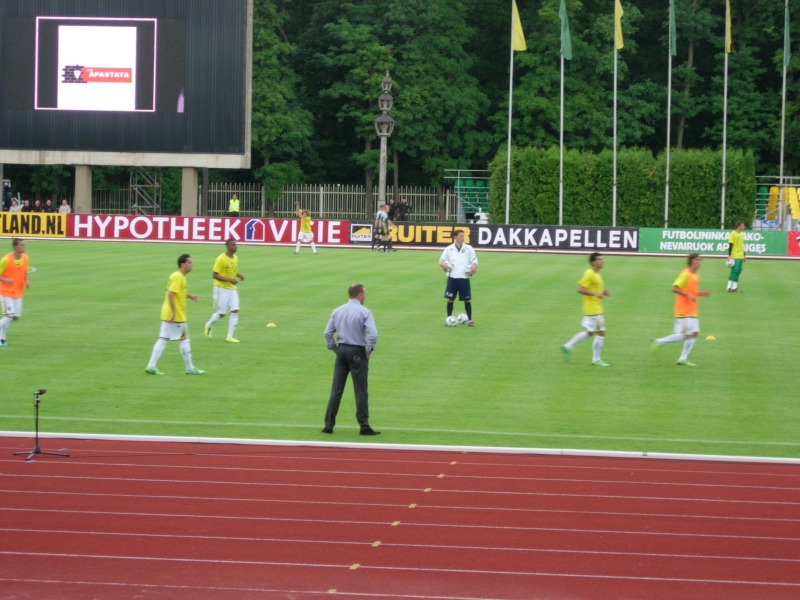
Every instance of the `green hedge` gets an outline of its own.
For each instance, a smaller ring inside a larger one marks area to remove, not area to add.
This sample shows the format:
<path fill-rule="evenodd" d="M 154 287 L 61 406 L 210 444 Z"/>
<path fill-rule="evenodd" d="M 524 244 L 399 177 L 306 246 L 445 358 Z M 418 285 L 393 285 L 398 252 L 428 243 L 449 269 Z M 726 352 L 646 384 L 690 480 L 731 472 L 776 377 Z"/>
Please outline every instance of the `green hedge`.
<path fill-rule="evenodd" d="M 722 151 L 700 150 L 684 150 L 671 152 L 671 169 L 669 227 L 700 228 L 718 228 L 720 224 L 721 180 Z M 510 223 L 558 224 L 558 193 L 559 157 L 558 148 L 540 149 L 531 147 L 512 149 L 512 178 L 510 210 Z M 564 225 L 610 226 L 612 222 L 612 152 L 607 150 L 597 154 L 572 150 L 564 154 Z M 655 157 L 647 150 L 628 149 L 618 152 L 618 187 L 617 226 L 664 227 L 665 158 L 663 153 Z M 730 150 L 727 156 L 726 226 L 740 220 L 749 223 L 755 211 L 755 169 L 752 151 Z M 489 202 L 491 223 L 503 223 L 505 218 L 506 151 L 502 150 L 490 164 L 492 178 Z"/>

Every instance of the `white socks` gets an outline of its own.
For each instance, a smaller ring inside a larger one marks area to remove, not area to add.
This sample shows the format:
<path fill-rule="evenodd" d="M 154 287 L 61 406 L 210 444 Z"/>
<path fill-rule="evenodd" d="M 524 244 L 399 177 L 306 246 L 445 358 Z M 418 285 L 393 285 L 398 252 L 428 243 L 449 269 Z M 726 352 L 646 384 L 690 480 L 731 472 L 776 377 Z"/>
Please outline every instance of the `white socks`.
<path fill-rule="evenodd" d="M 192 361 L 192 356 L 190 344 L 190 339 L 185 339 L 180 342 L 180 351 L 183 357 L 186 368 L 186 370 L 193 370 L 194 368 Z"/>
<path fill-rule="evenodd" d="M 311 242 L 311 247 L 314 254 L 318 253 L 317 252 L 316 247 L 314 242 Z"/>
<path fill-rule="evenodd" d="M 600 359 L 601 350 L 604 344 L 604 336 L 595 335 L 592 346 L 593 350 L 593 361 L 599 361 Z"/>
<path fill-rule="evenodd" d="M 153 348 L 152 354 L 149 362 L 147 366 L 148 369 L 155 369 L 157 365 L 158 360 L 167 346 L 168 340 L 163 338 L 159 338 L 155 344 Z"/>
<path fill-rule="evenodd" d="M 238 312 L 233 314 L 233 312 L 229 314 L 229 326 L 227 336 L 229 338 L 233 337 L 234 332 L 238 321 Z"/>
<path fill-rule="evenodd" d="M 5 337 L 9 324 L 14 320 L 7 316 L 0 319 L 0 340 L 5 340 Z"/>
<path fill-rule="evenodd" d="M 207 322 L 205 326 L 210 328 L 213 324 L 220 320 L 225 316 L 218 313 L 216 311 L 210 318 L 208 322 Z"/>
<path fill-rule="evenodd" d="M 734 290 L 735 291 L 738 287 L 738 282 L 732 282 L 732 290 Z"/>
<path fill-rule="evenodd" d="M 729 291 L 733 289 L 733 281 L 729 280 L 727 283 L 727 291 Z"/>
<path fill-rule="evenodd" d="M 680 356 L 679 361 L 683 361 L 687 359 L 690 352 L 696 342 L 696 338 L 692 337 L 685 340 L 683 350 Z"/>
<path fill-rule="evenodd" d="M 657 339 L 656 340 L 657 344 L 661 345 L 669 343 L 675 343 L 680 342 L 685 340 L 683 334 L 672 334 L 672 335 Z"/>
<path fill-rule="evenodd" d="M 575 335 L 565 346 L 568 350 L 572 350 L 576 345 L 589 338 L 590 336 L 586 330 Z"/>
<path fill-rule="evenodd" d="M 302 243 L 298 240 L 296 244 L 296 247 L 295 254 L 299 253 L 300 248 L 301 244 Z"/>

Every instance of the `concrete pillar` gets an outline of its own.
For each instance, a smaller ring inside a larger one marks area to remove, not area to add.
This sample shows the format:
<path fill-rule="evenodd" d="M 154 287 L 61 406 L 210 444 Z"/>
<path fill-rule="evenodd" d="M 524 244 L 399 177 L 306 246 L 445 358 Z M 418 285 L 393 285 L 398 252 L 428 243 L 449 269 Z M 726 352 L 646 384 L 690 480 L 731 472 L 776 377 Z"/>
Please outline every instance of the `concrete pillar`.
<path fill-rule="evenodd" d="M 91 166 L 75 165 L 75 182 L 74 205 L 72 208 L 72 213 L 83 214 L 92 214 L 92 171 Z"/>
<path fill-rule="evenodd" d="M 196 168 L 190 167 L 184 167 L 182 170 L 182 191 L 181 216 L 197 216 L 198 200 L 199 187 L 198 184 L 198 173 Z"/>

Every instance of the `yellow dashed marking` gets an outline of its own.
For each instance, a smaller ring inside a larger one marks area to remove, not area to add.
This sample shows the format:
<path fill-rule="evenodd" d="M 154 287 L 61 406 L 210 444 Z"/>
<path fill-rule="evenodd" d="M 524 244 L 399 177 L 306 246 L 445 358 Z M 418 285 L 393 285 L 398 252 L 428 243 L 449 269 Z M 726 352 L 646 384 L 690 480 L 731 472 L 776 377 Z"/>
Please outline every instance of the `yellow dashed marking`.
<path fill-rule="evenodd" d="M 381 541 L 379 540 L 377 541 L 376 541 L 371 545 L 374 547 L 378 547 L 381 543 Z"/>
<path fill-rule="evenodd" d="M 429 492 L 433 489 L 431 488 L 428 488 L 424 489 L 424 492 Z"/>
<path fill-rule="evenodd" d="M 445 474 L 440 474 L 439 473 L 438 478 L 444 478 L 445 476 Z"/>
<path fill-rule="evenodd" d="M 350 566 L 350 570 L 354 570 L 358 569 L 360 565 L 359 563 L 356 563 Z"/>
<path fill-rule="evenodd" d="M 336 589 L 331 589 L 327 591 L 329 592 L 327 593 L 336 593 Z"/>
<path fill-rule="evenodd" d="M 391 526 L 397 526 L 402 522 L 398 521 L 394 521 L 396 522 L 393 522 Z"/>
<path fill-rule="evenodd" d="M 412 509 L 416 507 L 416 504 L 413 503 L 409 505 L 409 508 Z"/>
<path fill-rule="evenodd" d="M 453 461 L 449 464 L 453 465 L 457 464 L 457 461 Z"/>

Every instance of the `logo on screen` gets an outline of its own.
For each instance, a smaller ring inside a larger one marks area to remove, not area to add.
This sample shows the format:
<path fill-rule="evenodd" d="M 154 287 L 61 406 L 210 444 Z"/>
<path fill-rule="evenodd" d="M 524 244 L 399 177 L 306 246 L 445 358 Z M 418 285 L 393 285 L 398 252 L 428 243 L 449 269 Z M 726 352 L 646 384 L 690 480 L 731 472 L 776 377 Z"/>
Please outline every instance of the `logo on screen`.
<path fill-rule="evenodd" d="M 79 65 L 68 65 L 63 68 L 62 75 L 63 76 L 62 83 L 74 83 L 81 84 L 93 82 L 110 83 L 132 83 L 132 69 L 128 68 L 106 68 L 86 67 Z"/>

